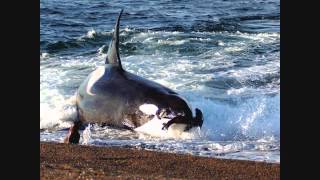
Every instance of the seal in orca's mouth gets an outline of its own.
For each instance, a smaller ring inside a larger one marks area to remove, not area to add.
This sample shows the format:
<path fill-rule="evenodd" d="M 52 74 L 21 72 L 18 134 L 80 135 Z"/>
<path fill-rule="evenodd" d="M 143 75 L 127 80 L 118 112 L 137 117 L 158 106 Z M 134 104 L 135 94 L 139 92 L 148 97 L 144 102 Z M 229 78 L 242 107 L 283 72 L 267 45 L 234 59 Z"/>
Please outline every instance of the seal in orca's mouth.
<path fill-rule="evenodd" d="M 159 119 L 163 118 L 170 119 L 167 123 L 163 123 L 164 126 L 163 126 L 162 130 L 167 129 L 173 124 L 185 124 L 187 125 L 184 131 L 187 131 L 194 127 L 200 127 L 201 129 L 203 122 L 203 115 L 201 111 L 197 108 L 195 110 L 196 112 L 196 116 L 192 118 L 191 119 L 186 117 L 184 113 L 176 113 L 170 109 L 159 109 L 156 114 L 158 118 Z"/>
<path fill-rule="evenodd" d="M 174 110 L 170 107 L 163 107 L 159 108 L 159 107 L 153 104 L 144 104 L 139 107 L 140 113 L 141 111 L 144 115 L 140 116 L 142 117 L 147 116 L 152 119 L 149 122 L 142 126 L 134 130 L 136 130 L 141 132 L 145 132 L 155 134 L 160 133 L 159 130 L 168 130 L 171 125 L 175 124 L 175 127 L 171 127 L 174 129 L 178 128 L 179 129 L 185 132 L 190 130 L 191 128 L 196 127 L 201 127 L 203 123 L 203 117 L 202 113 L 199 109 L 195 108 L 196 116 L 192 118 L 192 113 L 188 116 L 184 111 Z M 152 124 L 150 127 L 150 123 Z"/>

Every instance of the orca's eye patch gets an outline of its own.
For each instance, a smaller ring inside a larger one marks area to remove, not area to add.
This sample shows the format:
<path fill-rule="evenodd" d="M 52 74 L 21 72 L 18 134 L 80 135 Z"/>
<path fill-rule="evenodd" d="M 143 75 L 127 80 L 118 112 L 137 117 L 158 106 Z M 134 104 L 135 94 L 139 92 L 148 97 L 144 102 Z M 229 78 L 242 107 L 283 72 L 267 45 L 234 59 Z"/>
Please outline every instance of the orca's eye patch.
<path fill-rule="evenodd" d="M 157 113 L 158 109 L 158 107 L 156 105 L 152 104 L 141 104 L 143 105 L 139 106 L 139 110 L 144 113 L 148 115 L 155 115 Z"/>

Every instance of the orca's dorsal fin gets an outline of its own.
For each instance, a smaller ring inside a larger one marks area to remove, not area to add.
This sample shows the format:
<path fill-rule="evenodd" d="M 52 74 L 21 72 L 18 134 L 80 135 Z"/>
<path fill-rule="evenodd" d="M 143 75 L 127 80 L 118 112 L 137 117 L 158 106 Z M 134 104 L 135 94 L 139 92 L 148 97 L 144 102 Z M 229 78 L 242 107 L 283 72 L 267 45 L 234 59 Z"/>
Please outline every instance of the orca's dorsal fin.
<path fill-rule="evenodd" d="M 116 22 L 111 42 L 110 42 L 107 54 L 107 58 L 106 59 L 105 64 L 111 64 L 118 65 L 121 70 L 122 68 L 119 52 L 119 32 L 120 20 L 123 10 L 123 9 L 121 10 Z"/>

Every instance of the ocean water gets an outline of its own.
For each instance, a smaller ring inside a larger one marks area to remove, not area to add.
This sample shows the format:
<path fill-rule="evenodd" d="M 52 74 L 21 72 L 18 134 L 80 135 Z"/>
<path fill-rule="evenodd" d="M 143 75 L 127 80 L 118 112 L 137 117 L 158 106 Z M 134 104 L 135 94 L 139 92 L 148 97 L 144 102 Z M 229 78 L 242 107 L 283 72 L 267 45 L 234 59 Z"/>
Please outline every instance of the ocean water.
<path fill-rule="evenodd" d="M 280 163 L 280 4 L 279 0 L 237 0 L 193 1 L 181 0 L 149 1 L 145 0 L 133 1 L 123 0 L 119 1 L 85 0 L 64 1 L 60 0 L 40 0 L 40 141 L 50 141 L 61 142 L 67 133 L 67 129 L 75 117 L 74 95 L 78 87 L 87 75 L 99 66 L 103 66 L 117 15 L 122 7 L 124 11 L 121 21 L 120 51 L 123 67 L 128 71 L 167 86 L 184 96 L 190 103 L 193 108 L 198 107 L 204 112 L 204 120 L 203 128 L 184 138 L 156 138 L 145 135 L 92 124 L 82 131 L 81 144 L 96 146 L 116 146 L 194 155 L 232 159 L 240 159 Z"/>

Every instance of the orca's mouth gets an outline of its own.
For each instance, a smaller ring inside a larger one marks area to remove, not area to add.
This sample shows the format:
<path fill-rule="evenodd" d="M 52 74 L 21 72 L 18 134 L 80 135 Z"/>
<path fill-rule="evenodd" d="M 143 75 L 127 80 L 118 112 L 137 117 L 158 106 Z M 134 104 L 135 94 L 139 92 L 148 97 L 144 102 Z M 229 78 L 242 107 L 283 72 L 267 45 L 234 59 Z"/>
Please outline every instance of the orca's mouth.
<path fill-rule="evenodd" d="M 153 104 L 143 104 L 139 106 L 139 110 L 149 117 L 153 125 L 152 126 L 156 125 L 154 124 L 160 125 L 161 130 L 168 130 L 169 127 L 174 124 L 179 125 L 185 125 L 184 131 L 187 131 L 194 127 L 200 127 L 201 129 L 203 122 L 203 116 L 202 111 L 196 108 L 195 111 L 195 117 L 192 117 L 192 113 L 188 114 L 182 111 L 175 111 L 170 108 L 157 108 L 159 107 Z M 146 127 L 144 124 L 143 126 L 139 127 L 138 126 L 139 131 L 143 130 L 144 131 Z"/>
<path fill-rule="evenodd" d="M 161 118 L 172 119 L 167 122 L 168 123 L 163 123 L 163 125 L 162 130 L 166 129 L 167 131 L 169 127 L 174 124 L 186 124 L 185 130 L 183 131 L 187 131 L 194 127 L 200 127 L 201 129 L 203 122 L 203 116 L 202 111 L 196 108 L 195 110 L 196 112 L 196 116 L 188 119 L 184 113 L 177 113 L 173 112 L 169 109 L 162 109 L 158 111 L 157 112 L 156 114 L 159 120 L 163 119 Z"/>

